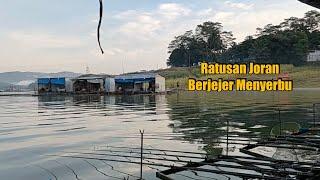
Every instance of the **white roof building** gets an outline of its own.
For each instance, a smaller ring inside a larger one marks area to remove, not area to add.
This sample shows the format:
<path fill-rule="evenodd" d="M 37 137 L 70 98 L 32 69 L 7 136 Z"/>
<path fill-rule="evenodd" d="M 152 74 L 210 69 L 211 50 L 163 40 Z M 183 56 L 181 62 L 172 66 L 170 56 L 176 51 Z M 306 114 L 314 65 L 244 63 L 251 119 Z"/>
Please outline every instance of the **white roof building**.
<path fill-rule="evenodd" d="M 320 61 L 320 50 L 317 50 L 310 52 L 308 55 L 307 61 L 309 62 L 313 62 Z"/>

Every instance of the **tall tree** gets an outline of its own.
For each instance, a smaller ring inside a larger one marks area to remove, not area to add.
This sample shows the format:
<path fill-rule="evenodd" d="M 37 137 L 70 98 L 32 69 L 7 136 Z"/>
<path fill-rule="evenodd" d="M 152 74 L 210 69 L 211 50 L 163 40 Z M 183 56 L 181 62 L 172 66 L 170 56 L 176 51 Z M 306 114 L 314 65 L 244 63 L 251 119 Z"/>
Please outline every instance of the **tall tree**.
<path fill-rule="evenodd" d="M 213 61 L 217 60 L 217 56 L 223 52 L 234 44 L 234 40 L 232 32 L 222 31 L 223 27 L 221 23 L 215 22 L 204 22 L 204 23 L 197 26 L 195 31 L 195 35 L 198 42 L 200 42 L 205 45 L 205 59 L 208 61 Z"/>
<path fill-rule="evenodd" d="M 176 61 L 181 62 L 181 60 L 176 59 L 179 58 L 184 58 L 184 63 L 179 66 L 190 66 L 200 61 L 202 56 L 202 54 L 203 44 L 196 39 L 194 35 L 192 30 L 188 31 L 186 31 L 183 35 L 177 36 L 169 45 L 168 49 L 170 50 L 167 52 L 171 54 L 168 60 L 168 63 L 173 65 L 176 64 L 171 61 Z M 179 53 L 181 54 L 179 56 L 178 52 Z"/>
<path fill-rule="evenodd" d="M 224 31 L 221 23 L 215 22 L 205 22 L 197 26 L 194 32 L 190 30 L 182 35 L 176 37 L 169 45 L 169 50 L 170 56 L 167 62 L 168 65 L 173 66 L 189 66 L 203 60 L 221 62 L 245 62 L 254 61 L 260 63 L 279 63 L 283 64 L 288 63 L 296 65 L 304 64 L 307 58 L 308 51 L 320 49 L 320 13 L 317 11 L 308 11 L 303 18 L 291 17 L 286 19 L 278 25 L 268 24 L 262 28 L 257 28 L 257 34 L 254 36 L 248 36 L 242 43 L 235 44 L 232 32 Z"/>
<path fill-rule="evenodd" d="M 309 32 L 318 31 L 320 30 L 320 13 L 318 11 L 312 10 L 314 11 L 307 11 L 309 12 L 305 13 L 304 22 L 306 27 Z"/>

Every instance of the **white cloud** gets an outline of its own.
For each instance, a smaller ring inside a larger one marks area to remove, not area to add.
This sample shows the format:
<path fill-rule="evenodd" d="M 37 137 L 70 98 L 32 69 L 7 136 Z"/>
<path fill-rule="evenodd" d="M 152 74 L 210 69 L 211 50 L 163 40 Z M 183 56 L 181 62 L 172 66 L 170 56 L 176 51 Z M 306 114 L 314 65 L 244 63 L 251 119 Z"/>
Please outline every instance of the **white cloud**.
<path fill-rule="evenodd" d="M 285 19 L 293 16 L 298 17 L 303 17 L 304 13 L 313 8 L 305 6 L 299 2 L 289 2 L 291 7 L 290 9 L 284 10 L 283 9 L 287 2 L 278 2 L 270 0 L 270 1 L 254 5 L 248 5 L 252 9 L 245 11 L 239 11 L 235 9 L 231 8 L 230 9 L 224 8 L 218 8 L 215 10 L 211 10 L 210 8 L 202 10 L 198 14 L 198 18 L 202 20 L 200 23 L 204 21 L 217 21 L 223 24 L 225 30 L 232 31 L 237 42 L 243 41 L 246 36 L 256 34 L 256 27 L 263 27 L 269 23 L 274 24 L 279 24 Z M 237 6 L 231 4 L 231 1 L 227 1 L 226 3 L 235 7 Z M 242 7 L 246 7 L 243 5 L 236 5 Z M 244 4 L 243 2 L 239 4 Z"/>
<path fill-rule="evenodd" d="M 118 55 L 122 53 L 123 53 L 125 52 L 121 49 L 117 48 L 112 48 L 110 49 L 106 49 L 104 52 L 105 54 L 111 56 Z M 98 51 L 95 50 L 94 52 L 96 53 Z"/>
<path fill-rule="evenodd" d="M 16 31 L 9 33 L 8 37 L 19 44 L 25 47 L 32 48 L 70 48 L 79 47 L 83 45 L 83 44 L 79 38 L 72 37 L 68 36 L 57 36 L 44 32 L 29 32 Z"/>
<path fill-rule="evenodd" d="M 213 15 L 213 20 L 219 22 L 228 22 L 233 21 L 231 20 L 235 17 L 235 13 L 231 12 L 226 12 L 223 11 L 215 13 L 214 17 Z"/>
<path fill-rule="evenodd" d="M 142 15 L 135 15 L 137 16 L 133 18 L 135 19 L 124 24 L 120 27 L 120 31 L 128 35 L 142 35 L 142 39 L 145 35 L 153 35 L 156 30 L 160 28 L 160 21 L 156 19 L 149 15 L 145 14 L 140 14 Z"/>
<path fill-rule="evenodd" d="M 214 12 L 212 8 L 208 8 L 208 9 L 201 10 L 201 11 L 196 14 L 199 16 L 205 16 L 212 15 Z"/>
<path fill-rule="evenodd" d="M 126 20 L 130 19 L 135 16 L 139 14 L 139 12 L 135 10 L 128 10 L 126 11 L 125 11 L 118 13 L 114 15 L 113 14 L 113 18 L 122 20 Z"/>
<path fill-rule="evenodd" d="M 191 11 L 192 10 L 186 7 L 181 4 L 175 3 L 165 3 L 159 5 L 156 10 L 150 11 L 144 11 L 128 10 L 117 14 L 112 17 L 119 20 L 123 22 L 119 28 L 121 33 L 131 36 L 136 36 L 140 35 L 140 39 L 147 39 L 155 35 L 157 30 L 161 30 L 170 24 L 174 21 L 180 18 L 190 15 Z"/>
<path fill-rule="evenodd" d="M 237 3 L 229 1 L 226 1 L 225 4 L 230 7 L 239 9 L 246 10 L 253 9 L 251 8 L 255 5 L 253 4 L 238 3 Z"/>
<path fill-rule="evenodd" d="M 180 4 L 174 3 L 163 3 L 165 4 L 161 4 L 158 9 L 159 14 L 168 19 L 173 20 L 181 16 L 186 16 L 190 14 L 192 10 Z"/>
<path fill-rule="evenodd" d="M 232 31 L 234 35 L 237 39 L 236 41 L 239 42 L 243 40 L 246 36 L 250 35 L 254 35 L 256 32 L 256 28 L 259 27 L 263 27 L 267 24 L 271 23 L 274 24 L 278 24 L 284 20 L 284 19 L 289 17 L 292 16 L 292 13 L 287 11 L 283 11 L 282 9 L 267 9 L 265 10 L 253 11 L 237 12 L 239 13 L 231 12 L 226 12 L 222 11 L 215 13 L 215 15 L 210 18 L 208 18 L 212 21 L 216 21 L 221 22 L 225 29 L 229 31 Z M 302 15 L 304 11 L 303 10 L 300 16 L 302 16 Z"/>

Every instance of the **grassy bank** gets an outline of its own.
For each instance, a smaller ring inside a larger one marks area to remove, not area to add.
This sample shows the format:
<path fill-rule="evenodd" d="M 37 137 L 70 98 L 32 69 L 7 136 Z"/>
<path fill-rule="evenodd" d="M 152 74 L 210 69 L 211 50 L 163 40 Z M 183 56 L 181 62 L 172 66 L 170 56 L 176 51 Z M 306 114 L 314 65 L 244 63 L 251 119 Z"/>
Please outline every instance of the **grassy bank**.
<path fill-rule="evenodd" d="M 179 67 L 175 68 L 162 69 L 157 71 L 155 71 L 166 78 L 166 84 L 167 88 L 176 88 L 177 82 L 179 83 L 180 88 L 186 88 L 188 78 L 206 79 L 209 78 L 216 79 L 221 78 L 226 79 L 230 79 L 230 80 L 243 77 L 254 80 L 269 80 L 278 78 L 274 75 L 242 75 L 244 76 L 236 75 L 200 75 L 200 68 L 198 67 L 186 68 L 188 67 Z M 294 84 L 294 88 L 320 88 L 320 65 L 310 65 L 295 67 L 292 65 L 281 65 L 281 73 L 289 73 L 290 79 L 292 79 Z"/>

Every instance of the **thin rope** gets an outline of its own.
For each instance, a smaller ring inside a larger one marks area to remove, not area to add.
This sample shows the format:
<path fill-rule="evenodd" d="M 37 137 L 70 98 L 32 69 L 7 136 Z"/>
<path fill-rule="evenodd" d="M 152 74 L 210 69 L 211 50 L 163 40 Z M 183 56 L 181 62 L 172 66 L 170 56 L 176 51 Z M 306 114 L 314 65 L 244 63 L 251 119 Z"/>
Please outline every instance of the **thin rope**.
<path fill-rule="evenodd" d="M 100 39 L 100 31 L 103 15 L 103 0 L 99 0 L 100 6 L 99 21 L 97 31 L 97 37 L 99 46 L 102 53 L 103 55 L 104 53 L 104 52 L 101 46 Z"/>
<path fill-rule="evenodd" d="M 39 165 L 33 165 L 43 170 L 54 177 L 55 180 L 58 180 L 57 176 L 51 171 L 50 170 Z M 51 179 L 51 178 L 50 177 L 50 179 Z"/>
<path fill-rule="evenodd" d="M 69 166 L 65 164 L 58 162 L 60 161 L 54 160 L 55 162 L 61 165 L 66 167 L 68 169 L 74 174 L 76 179 L 79 180 L 80 180 L 80 179 L 74 169 L 73 169 Z"/>
<path fill-rule="evenodd" d="M 84 159 L 82 160 L 86 162 L 93 167 L 96 171 L 107 177 L 109 177 L 115 179 L 123 180 L 123 178 L 112 176 L 105 173 L 98 169 L 98 167 L 88 161 L 89 160 Z"/>

